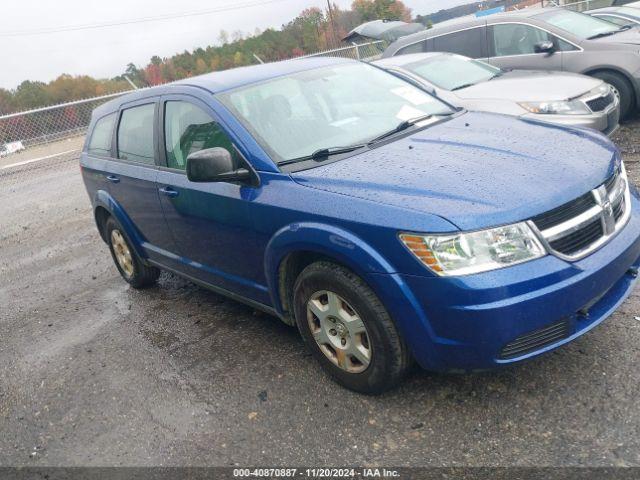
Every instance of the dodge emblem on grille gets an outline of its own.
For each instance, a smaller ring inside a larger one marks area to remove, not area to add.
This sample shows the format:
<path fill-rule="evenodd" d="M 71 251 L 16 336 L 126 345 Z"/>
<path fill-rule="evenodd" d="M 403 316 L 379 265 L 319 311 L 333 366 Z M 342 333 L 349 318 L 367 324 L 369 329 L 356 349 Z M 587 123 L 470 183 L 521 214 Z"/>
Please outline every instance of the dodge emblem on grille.
<path fill-rule="evenodd" d="M 597 189 L 598 202 L 601 206 L 603 210 L 602 215 L 602 222 L 604 231 L 608 235 L 615 231 L 616 221 L 612 204 L 607 191 L 606 187 L 602 186 Z"/>

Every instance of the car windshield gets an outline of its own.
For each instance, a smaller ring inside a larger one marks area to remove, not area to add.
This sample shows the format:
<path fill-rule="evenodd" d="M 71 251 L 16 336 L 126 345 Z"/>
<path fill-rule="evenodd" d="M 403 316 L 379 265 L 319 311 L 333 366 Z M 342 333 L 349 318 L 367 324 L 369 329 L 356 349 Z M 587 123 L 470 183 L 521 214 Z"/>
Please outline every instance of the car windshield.
<path fill-rule="evenodd" d="M 610 22 L 584 14 L 567 10 L 555 10 L 537 16 L 536 18 L 543 20 L 552 25 L 582 39 L 587 39 L 603 35 L 612 34 L 619 31 L 620 27 Z"/>
<path fill-rule="evenodd" d="M 444 115 L 453 113 L 451 108 L 434 97 L 404 81 L 378 68 L 362 63 L 355 63 L 314 69 L 302 72 L 237 89 L 217 96 L 238 118 L 277 163 L 288 162 L 311 155 L 320 150 L 363 144 L 397 128 L 400 123 L 429 115 Z"/>
<path fill-rule="evenodd" d="M 459 55 L 438 55 L 440 56 L 425 59 L 420 61 L 403 66 L 403 68 L 423 78 L 438 87 L 450 91 L 459 89 L 490 80 L 503 73 L 500 69 L 479 61 L 470 59 Z"/>
<path fill-rule="evenodd" d="M 611 12 L 611 13 L 617 13 L 629 15 L 630 17 L 637 18 L 635 19 L 640 18 L 640 8 L 623 7 L 619 7 L 615 12 Z"/>

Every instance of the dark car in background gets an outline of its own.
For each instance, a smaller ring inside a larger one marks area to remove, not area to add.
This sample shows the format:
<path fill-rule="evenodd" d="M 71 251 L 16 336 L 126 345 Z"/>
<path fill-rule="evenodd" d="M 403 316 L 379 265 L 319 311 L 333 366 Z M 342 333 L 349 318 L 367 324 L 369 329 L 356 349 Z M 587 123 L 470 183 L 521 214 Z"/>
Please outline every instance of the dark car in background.
<path fill-rule="evenodd" d="M 482 59 L 495 66 L 506 69 L 551 70 L 580 73 L 604 80 L 615 88 L 620 99 L 621 115 L 623 119 L 640 106 L 640 34 L 637 28 L 623 27 L 581 13 L 559 8 L 533 9 L 472 19 L 462 18 L 400 39 L 389 46 L 382 57 L 388 57 L 405 54 L 438 51 L 456 53 L 476 59 Z"/>

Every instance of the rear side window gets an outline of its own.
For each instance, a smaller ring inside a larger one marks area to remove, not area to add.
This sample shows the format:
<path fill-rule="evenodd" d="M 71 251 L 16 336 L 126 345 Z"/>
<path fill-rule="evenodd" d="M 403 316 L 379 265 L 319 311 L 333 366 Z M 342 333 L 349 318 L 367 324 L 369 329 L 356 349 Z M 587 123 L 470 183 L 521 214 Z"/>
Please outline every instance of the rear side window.
<path fill-rule="evenodd" d="M 485 46 L 486 41 L 484 28 L 475 28 L 467 30 L 461 31 L 433 38 L 433 51 L 438 51 L 454 53 L 473 58 L 479 58 L 486 57 Z"/>
<path fill-rule="evenodd" d="M 154 164 L 154 126 L 155 104 L 147 104 L 141 106 L 130 108 L 122 112 L 118 133 L 118 158 L 125 160 L 152 165 Z"/>
<path fill-rule="evenodd" d="M 227 149 L 237 162 L 236 153 L 231 140 L 216 121 L 202 109 L 190 103 L 181 101 L 168 101 L 165 107 L 165 139 L 167 166 L 176 169 L 185 170 L 187 157 L 193 153 L 209 148 L 220 147 Z"/>
<path fill-rule="evenodd" d="M 428 40 L 424 40 L 424 41 L 409 45 L 399 50 L 394 56 L 401 55 L 417 53 L 423 53 L 428 51 Z"/>
<path fill-rule="evenodd" d="M 116 115 L 115 113 L 102 118 L 96 122 L 91 138 L 88 149 L 89 154 L 100 156 L 111 156 L 111 147 L 114 124 L 115 124 Z"/>

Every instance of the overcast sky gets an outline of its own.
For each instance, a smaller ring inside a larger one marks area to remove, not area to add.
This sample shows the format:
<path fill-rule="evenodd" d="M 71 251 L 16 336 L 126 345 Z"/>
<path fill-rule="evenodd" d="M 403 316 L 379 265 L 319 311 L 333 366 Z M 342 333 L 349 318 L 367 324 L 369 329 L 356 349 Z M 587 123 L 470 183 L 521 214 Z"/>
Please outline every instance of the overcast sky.
<path fill-rule="evenodd" d="M 251 34 L 256 28 L 279 27 L 293 18 L 303 9 L 311 6 L 326 7 L 326 0 L 266 0 L 274 3 L 199 16 L 95 29 L 22 36 L 6 35 L 21 32 L 70 26 L 110 22 L 118 22 L 146 17 L 176 14 L 259 3 L 261 0 L 113 0 L 98 2 L 83 0 L 59 0 L 53 1 L 33 0 L 3 1 L 0 28 L 0 87 L 14 88 L 24 79 L 50 81 L 63 72 L 74 75 L 87 74 L 97 77 L 111 77 L 122 73 L 129 62 L 145 66 L 153 54 L 166 57 L 182 51 L 215 44 L 221 29 L 231 32 L 239 30 Z M 414 14 L 426 14 L 444 8 L 471 2 L 468 0 L 404 0 L 405 4 L 412 9 Z M 348 8 L 352 0 L 332 0 L 342 8 Z"/>

